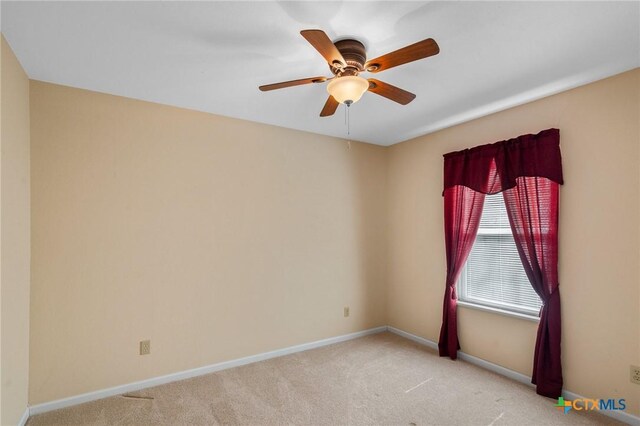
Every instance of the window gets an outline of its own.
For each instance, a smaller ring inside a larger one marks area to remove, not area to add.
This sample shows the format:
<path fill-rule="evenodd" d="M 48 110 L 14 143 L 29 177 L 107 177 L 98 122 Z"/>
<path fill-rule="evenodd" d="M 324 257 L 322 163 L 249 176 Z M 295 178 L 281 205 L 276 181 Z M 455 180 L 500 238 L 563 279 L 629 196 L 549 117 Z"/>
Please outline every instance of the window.
<path fill-rule="evenodd" d="M 538 315 L 542 302 L 531 286 L 521 263 L 510 227 L 502 194 L 498 193 L 494 195 L 486 195 L 482 215 L 476 240 L 458 282 L 458 297 L 459 301 L 531 315 Z"/>

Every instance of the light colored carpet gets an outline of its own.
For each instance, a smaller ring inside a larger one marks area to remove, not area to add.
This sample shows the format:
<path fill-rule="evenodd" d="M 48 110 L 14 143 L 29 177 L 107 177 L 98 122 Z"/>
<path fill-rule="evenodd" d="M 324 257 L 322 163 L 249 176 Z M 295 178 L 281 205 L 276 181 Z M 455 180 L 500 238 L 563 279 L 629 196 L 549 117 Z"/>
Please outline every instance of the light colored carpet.
<path fill-rule="evenodd" d="M 260 425 L 289 424 L 312 425 L 372 424 L 381 425 L 506 425 L 619 424 L 613 420 L 597 413 L 570 411 L 567 415 L 555 408 L 553 400 L 536 395 L 533 389 L 461 361 L 451 361 L 420 345 L 390 333 L 383 333 L 152 388 L 130 394 L 138 398 L 117 396 L 31 417 L 27 425 L 213 425 L 217 424 Z"/>

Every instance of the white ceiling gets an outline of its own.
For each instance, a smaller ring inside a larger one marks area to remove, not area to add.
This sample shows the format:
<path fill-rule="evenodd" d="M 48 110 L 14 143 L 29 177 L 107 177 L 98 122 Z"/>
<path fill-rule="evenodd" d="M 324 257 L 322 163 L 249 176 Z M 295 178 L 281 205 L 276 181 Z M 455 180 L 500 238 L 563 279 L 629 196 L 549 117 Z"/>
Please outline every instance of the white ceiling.
<path fill-rule="evenodd" d="M 640 2 L 245 2 L 1 2 L 1 29 L 30 78 L 270 124 L 383 145 L 392 144 L 640 66 Z M 418 94 L 408 106 L 402 106 L 369 92 L 350 109 L 350 136 L 345 128 L 343 105 L 332 118 L 319 118 L 319 113 L 327 97 L 325 84 L 301 86 L 265 93 L 258 91 L 259 85 L 306 77 L 331 75 L 323 58 L 299 35 L 301 29 L 321 28 L 333 39 L 351 36 L 365 42 L 369 59 L 431 36 L 440 44 L 441 54 L 376 74 L 376 78 Z"/>

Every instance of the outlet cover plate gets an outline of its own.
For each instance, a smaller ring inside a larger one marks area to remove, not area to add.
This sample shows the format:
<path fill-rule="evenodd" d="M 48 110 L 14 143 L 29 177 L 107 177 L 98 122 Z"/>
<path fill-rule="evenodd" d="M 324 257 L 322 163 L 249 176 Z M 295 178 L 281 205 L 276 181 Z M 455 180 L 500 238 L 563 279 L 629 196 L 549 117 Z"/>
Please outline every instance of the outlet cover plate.
<path fill-rule="evenodd" d="M 638 366 L 631 365 L 630 368 L 630 379 L 632 383 L 639 384 L 640 386 L 640 367 Z"/>
<path fill-rule="evenodd" d="M 145 341 L 140 341 L 140 345 L 139 347 L 140 351 L 140 355 L 146 355 L 150 354 L 150 340 L 143 340 Z"/>

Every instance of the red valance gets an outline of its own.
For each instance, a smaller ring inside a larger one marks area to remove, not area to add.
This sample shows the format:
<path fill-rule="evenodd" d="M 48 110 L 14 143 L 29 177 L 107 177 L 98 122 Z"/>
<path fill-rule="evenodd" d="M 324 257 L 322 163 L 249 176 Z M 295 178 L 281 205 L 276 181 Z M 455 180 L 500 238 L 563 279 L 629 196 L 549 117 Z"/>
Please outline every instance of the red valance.
<path fill-rule="evenodd" d="M 527 134 L 516 138 L 449 153 L 444 155 L 444 189 L 460 185 L 485 194 L 495 194 L 516 186 L 516 178 L 521 177 L 544 177 L 559 184 L 563 184 L 563 180 L 559 142 L 559 130 L 553 128 L 541 131 L 537 134 Z"/>

